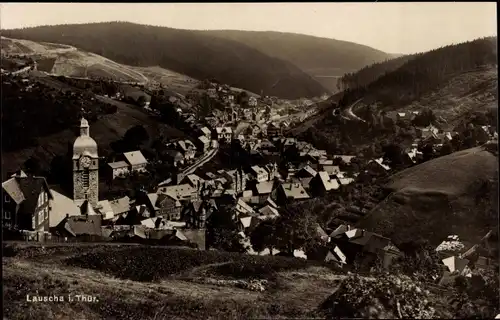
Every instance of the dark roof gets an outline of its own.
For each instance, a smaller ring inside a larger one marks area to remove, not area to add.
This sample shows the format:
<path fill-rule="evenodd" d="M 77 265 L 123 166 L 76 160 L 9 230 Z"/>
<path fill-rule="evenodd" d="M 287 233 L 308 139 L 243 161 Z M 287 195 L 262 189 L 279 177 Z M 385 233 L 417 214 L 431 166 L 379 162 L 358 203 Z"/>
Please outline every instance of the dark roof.
<path fill-rule="evenodd" d="M 24 195 L 25 199 L 21 205 L 21 212 L 29 213 L 33 213 L 37 206 L 39 196 L 43 188 L 47 193 L 49 198 L 53 200 L 53 198 L 45 178 L 41 177 L 27 176 L 29 177 L 17 177 L 15 178 L 18 183 L 20 188 Z"/>
<path fill-rule="evenodd" d="M 67 217 L 61 221 L 57 228 L 67 232 L 71 235 L 75 236 L 82 235 L 102 235 L 101 224 L 101 215 L 88 215 L 90 216 L 83 215 L 78 216 L 73 216 Z"/>

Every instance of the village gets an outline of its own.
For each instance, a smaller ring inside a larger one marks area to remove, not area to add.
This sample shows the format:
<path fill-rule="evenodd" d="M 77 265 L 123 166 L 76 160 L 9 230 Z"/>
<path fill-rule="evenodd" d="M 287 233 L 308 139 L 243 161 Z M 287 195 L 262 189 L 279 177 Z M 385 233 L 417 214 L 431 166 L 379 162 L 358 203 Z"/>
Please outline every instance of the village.
<path fill-rule="evenodd" d="M 79 133 L 72 147 L 72 158 L 67 160 L 72 165 L 73 183 L 73 196 L 66 195 L 50 187 L 44 177 L 27 174 L 21 169 L 2 183 L 3 197 L 3 226 L 20 232 L 22 240 L 44 242 L 115 241 L 187 246 L 201 250 L 213 249 L 208 235 L 219 219 L 213 218 L 222 212 L 229 215 L 236 229 L 240 243 L 247 254 L 258 255 L 285 254 L 271 247 L 256 253 L 250 236 L 261 222 L 278 218 L 289 204 L 349 190 L 357 179 L 373 175 L 389 175 L 396 171 L 384 157 L 369 159 L 358 159 L 356 154 L 330 154 L 292 136 L 286 136 L 287 129 L 296 122 L 301 122 L 319 112 L 309 103 L 304 104 L 303 112 L 289 114 L 277 108 L 275 98 L 242 94 L 225 85 L 210 82 L 205 88 L 205 94 L 225 108 L 214 108 L 203 116 L 176 103 L 181 99 L 173 94 L 168 100 L 173 105 L 177 105 L 175 125 L 188 134 L 189 138 L 172 140 L 164 145 L 168 161 L 176 168 L 174 173 L 151 190 L 143 190 L 133 198 L 127 197 L 100 199 L 98 189 L 100 180 L 113 181 L 127 178 L 131 174 L 146 174 L 152 164 L 140 150 L 125 152 L 108 164 L 106 176 L 100 176 L 98 142 L 92 136 L 92 128 L 84 117 L 80 118 Z M 297 248 L 287 253 L 299 258 L 326 261 L 348 269 L 357 263 L 361 254 L 369 268 L 377 258 L 387 269 L 393 260 L 403 254 L 388 237 L 342 223 L 330 233 L 318 224 L 315 235 L 319 240 L 316 248 L 305 250 Z M 461 245 L 461 255 L 445 244 L 460 242 L 452 235 L 437 248 L 443 259 L 443 274 L 438 276 L 439 281 L 449 281 L 450 275 L 470 273 L 468 258 L 485 248 L 490 232 L 483 243 L 474 245 L 468 250 Z M 404 152 L 404 161 L 409 166 L 420 163 L 424 155 L 420 148 L 421 144 L 430 145 L 435 153 L 457 133 L 444 131 L 431 124 L 417 129 L 417 139 Z M 159 117 L 163 111 L 150 106 L 151 97 L 144 93 L 131 99 L 142 101 L 137 105 L 145 112 Z M 497 133 L 488 125 L 477 129 L 483 134 L 478 139 L 482 144 L 497 138 Z M 419 115 L 418 110 L 395 114 L 395 121 L 410 121 Z M 222 154 L 236 160 L 212 166 L 213 159 Z M 488 259 L 485 254 L 474 260 L 477 265 L 488 266 Z M 129 98 L 119 93 L 109 99 L 121 100 Z"/>

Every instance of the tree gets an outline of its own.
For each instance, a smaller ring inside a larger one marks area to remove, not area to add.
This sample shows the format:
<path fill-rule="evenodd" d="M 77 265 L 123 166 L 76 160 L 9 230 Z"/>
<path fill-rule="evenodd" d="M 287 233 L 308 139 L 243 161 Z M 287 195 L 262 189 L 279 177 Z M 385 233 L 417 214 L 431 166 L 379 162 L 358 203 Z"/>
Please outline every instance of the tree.
<path fill-rule="evenodd" d="M 396 168 L 402 165 L 403 165 L 403 156 L 402 158 L 403 151 L 402 147 L 398 145 L 392 143 L 382 147 L 382 151 L 384 152 L 384 159 L 386 159 L 389 163 L 391 167 Z"/>
<path fill-rule="evenodd" d="M 223 206 L 219 206 L 219 209 L 212 214 L 207 224 L 207 238 L 209 246 L 226 251 L 237 252 L 245 252 L 245 249 L 241 243 L 238 232 L 238 226 L 232 218 L 232 212 L 230 208 Z"/>
<path fill-rule="evenodd" d="M 317 217 L 308 210 L 306 205 L 299 205 L 286 206 L 281 215 L 276 219 L 274 228 L 275 244 L 277 249 L 290 255 L 293 255 L 294 250 L 299 249 L 307 250 L 314 248 L 318 241 L 317 234 Z"/>
<path fill-rule="evenodd" d="M 42 171 L 40 161 L 38 158 L 34 157 L 30 157 L 29 159 L 24 162 L 24 166 L 27 174 L 36 175 L 41 175 L 42 173 Z"/>
<path fill-rule="evenodd" d="M 123 138 L 123 139 L 125 143 L 133 148 L 137 149 L 143 142 L 149 140 L 149 135 L 146 129 L 141 125 L 137 125 L 133 127 L 129 129 L 128 129 Z"/>
<path fill-rule="evenodd" d="M 276 245 L 275 236 L 275 220 L 268 219 L 260 223 L 252 232 L 250 236 L 250 241 L 255 252 L 260 252 L 267 248 L 268 248 L 272 251 Z"/>

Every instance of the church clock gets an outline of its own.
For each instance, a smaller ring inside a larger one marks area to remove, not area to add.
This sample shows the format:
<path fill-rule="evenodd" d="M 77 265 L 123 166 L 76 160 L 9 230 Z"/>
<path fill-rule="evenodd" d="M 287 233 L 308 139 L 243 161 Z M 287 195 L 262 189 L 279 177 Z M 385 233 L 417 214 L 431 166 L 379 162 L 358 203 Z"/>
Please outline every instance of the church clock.
<path fill-rule="evenodd" d="M 81 158 L 80 163 L 83 168 L 89 168 L 89 167 L 91 163 L 91 161 L 89 157 L 85 156 Z"/>

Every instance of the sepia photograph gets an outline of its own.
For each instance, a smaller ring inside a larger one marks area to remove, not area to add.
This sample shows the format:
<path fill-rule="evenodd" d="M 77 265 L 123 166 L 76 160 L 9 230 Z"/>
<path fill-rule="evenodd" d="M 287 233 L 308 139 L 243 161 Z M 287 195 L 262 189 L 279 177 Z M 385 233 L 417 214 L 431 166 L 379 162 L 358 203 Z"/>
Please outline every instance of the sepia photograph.
<path fill-rule="evenodd" d="M 227 3 L 0 3 L 2 260 L 3 320 L 325 319 L 500 319 L 499 271 L 497 2 L 325 2 Z"/>

